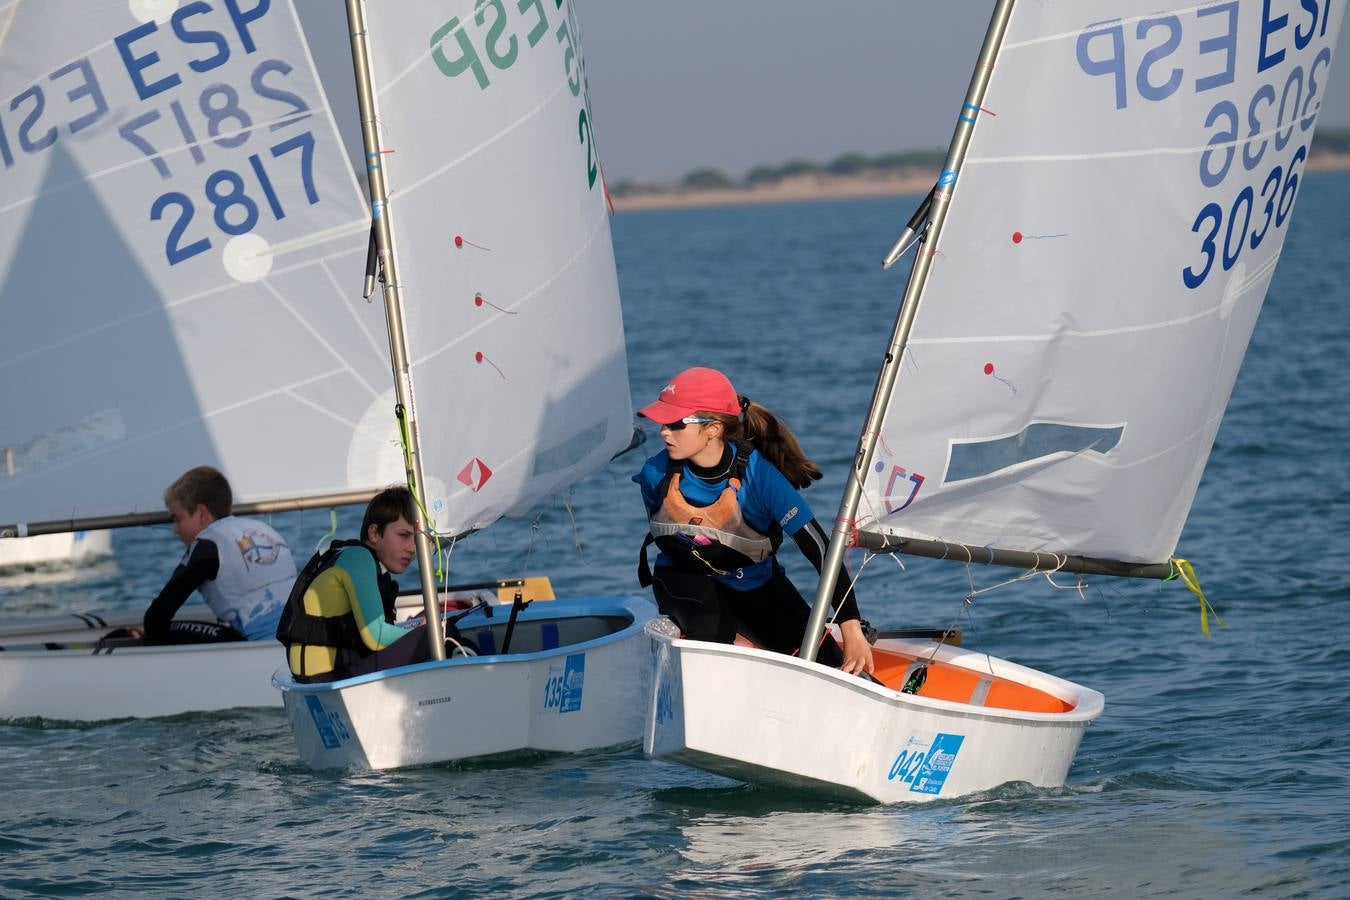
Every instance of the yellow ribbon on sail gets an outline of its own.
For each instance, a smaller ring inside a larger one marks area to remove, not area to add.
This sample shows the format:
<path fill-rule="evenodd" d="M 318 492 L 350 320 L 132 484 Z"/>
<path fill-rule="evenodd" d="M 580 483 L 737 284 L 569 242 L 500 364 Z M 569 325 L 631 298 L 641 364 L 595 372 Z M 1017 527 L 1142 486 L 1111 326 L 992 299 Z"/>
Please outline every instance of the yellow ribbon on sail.
<path fill-rule="evenodd" d="M 1210 636 L 1208 617 L 1211 612 L 1216 622 L 1222 627 L 1227 627 L 1205 595 L 1192 565 L 1189 561 L 1181 558 L 1171 559 L 1172 573 L 1166 581 L 1180 576 L 1187 588 L 1200 600 L 1200 618 L 1202 631 L 1206 637 Z"/>

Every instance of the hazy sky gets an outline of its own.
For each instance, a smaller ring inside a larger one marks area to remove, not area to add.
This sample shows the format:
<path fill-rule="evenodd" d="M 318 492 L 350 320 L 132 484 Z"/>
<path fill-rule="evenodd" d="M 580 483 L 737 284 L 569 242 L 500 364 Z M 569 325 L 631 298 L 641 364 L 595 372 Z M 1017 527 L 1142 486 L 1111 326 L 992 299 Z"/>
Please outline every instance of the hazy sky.
<path fill-rule="evenodd" d="M 756 163 L 780 163 L 796 157 L 825 162 L 853 149 L 868 154 L 904 149 L 947 146 L 992 9 L 990 0 L 668 0 L 577 0 L 599 148 L 609 181 L 637 178 L 670 181 L 698 167 L 715 166 L 736 177 Z M 1350 64 L 1334 64 L 1318 127 L 1350 126 Z M 1280 0 L 1296 13 L 1297 0 Z"/>

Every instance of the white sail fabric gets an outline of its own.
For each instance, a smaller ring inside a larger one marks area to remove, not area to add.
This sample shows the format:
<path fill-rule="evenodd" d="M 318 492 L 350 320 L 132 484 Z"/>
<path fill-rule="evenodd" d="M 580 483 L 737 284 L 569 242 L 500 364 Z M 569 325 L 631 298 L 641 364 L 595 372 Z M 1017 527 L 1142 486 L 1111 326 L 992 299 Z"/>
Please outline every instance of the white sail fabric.
<path fill-rule="evenodd" d="M 161 510 L 164 485 L 190 466 L 213 463 L 228 474 L 239 502 L 301 497 L 383 486 L 387 481 L 363 450 L 374 443 L 399 454 L 392 416 L 372 424 L 363 415 L 391 382 L 383 308 L 360 299 L 370 210 L 330 111 L 329 87 L 355 112 L 345 17 L 339 3 L 309 10 L 336 19 L 334 51 L 349 61 L 335 87 L 321 83 L 291 3 L 43 0 L 0 6 L 0 348 L 0 449 L 14 465 L 0 467 L 0 520 L 36 522 Z"/>
<path fill-rule="evenodd" d="M 632 419 L 620 308 L 603 181 L 599 174 L 574 10 L 563 0 L 459 0 L 368 0 L 366 8 L 383 157 L 402 293 L 429 513 L 440 533 L 463 533 L 548 496 L 602 465 L 632 437 Z"/>
<path fill-rule="evenodd" d="M 859 527 L 867 531 L 1001 548 L 1076 554 L 1135 562 L 1162 562 L 1175 549 L 1286 235 L 1340 27 L 1344 4 L 1283 2 L 1160 3 L 1156 0 L 1078 0 L 1072 3 L 1020 3 L 1013 13 L 982 108 L 962 113 L 978 119 L 924 292 L 859 511 Z"/>

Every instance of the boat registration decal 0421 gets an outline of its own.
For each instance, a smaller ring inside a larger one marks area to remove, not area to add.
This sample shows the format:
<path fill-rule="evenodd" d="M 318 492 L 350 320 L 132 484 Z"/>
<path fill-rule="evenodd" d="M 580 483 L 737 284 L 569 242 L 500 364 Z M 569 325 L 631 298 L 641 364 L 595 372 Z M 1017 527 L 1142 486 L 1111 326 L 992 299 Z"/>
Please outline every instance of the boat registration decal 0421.
<path fill-rule="evenodd" d="M 910 792 L 934 794 L 940 793 L 964 740 L 964 736 L 944 733 L 920 733 L 912 736 L 893 762 L 888 773 L 888 780 L 897 780 L 910 785 Z"/>
<path fill-rule="evenodd" d="M 544 709 L 556 709 L 560 714 L 581 710 L 584 680 L 585 653 L 569 655 L 563 664 L 551 664 L 544 694 Z"/>
<path fill-rule="evenodd" d="M 337 749 L 343 742 L 351 739 L 351 735 L 342 719 L 340 713 L 327 710 L 318 698 L 311 695 L 306 698 L 306 705 L 312 717 L 318 734 L 323 744 L 326 749 Z"/>

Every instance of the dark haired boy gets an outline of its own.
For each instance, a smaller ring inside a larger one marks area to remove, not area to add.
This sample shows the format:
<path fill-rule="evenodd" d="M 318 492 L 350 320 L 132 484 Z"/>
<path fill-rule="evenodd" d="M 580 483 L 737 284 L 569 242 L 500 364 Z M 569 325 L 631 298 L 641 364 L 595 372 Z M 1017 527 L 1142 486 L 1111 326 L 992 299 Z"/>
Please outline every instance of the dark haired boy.
<path fill-rule="evenodd" d="M 431 658 L 424 627 L 411 628 L 394 622 L 394 606 L 399 586 L 390 573 L 401 574 L 416 557 L 415 516 L 410 492 L 405 486 L 385 489 L 370 501 L 363 519 L 360 541 L 338 541 L 306 564 L 289 596 L 276 636 L 287 648 L 288 663 L 296 681 L 306 683 L 333 681 L 379 670 L 426 661 Z"/>

